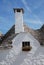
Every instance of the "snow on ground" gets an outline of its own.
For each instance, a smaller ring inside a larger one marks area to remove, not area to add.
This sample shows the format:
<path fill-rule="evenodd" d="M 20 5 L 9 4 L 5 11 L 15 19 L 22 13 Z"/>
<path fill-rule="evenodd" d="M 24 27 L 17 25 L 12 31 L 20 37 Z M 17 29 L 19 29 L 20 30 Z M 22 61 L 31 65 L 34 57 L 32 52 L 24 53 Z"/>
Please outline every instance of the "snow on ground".
<path fill-rule="evenodd" d="M 33 65 L 44 65 L 44 47 L 42 47 L 38 44 L 40 43 L 30 34 L 28 33 L 22 33 L 18 34 L 12 41 L 13 41 L 13 48 L 12 49 L 0 50 L 0 65 L 30 65 L 28 64 Z M 22 51 L 22 41 L 26 40 L 25 41 L 27 40 L 28 42 L 29 40 L 32 47 L 31 51 L 27 52 Z"/>

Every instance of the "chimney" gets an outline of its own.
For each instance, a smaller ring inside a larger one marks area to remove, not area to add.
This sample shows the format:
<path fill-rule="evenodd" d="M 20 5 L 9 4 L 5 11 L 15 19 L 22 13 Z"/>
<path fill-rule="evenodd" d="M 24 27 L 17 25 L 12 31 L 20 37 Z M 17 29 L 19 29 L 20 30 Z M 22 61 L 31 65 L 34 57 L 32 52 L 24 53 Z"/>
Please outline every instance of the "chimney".
<path fill-rule="evenodd" d="M 25 32 L 24 31 L 23 20 L 23 16 L 24 10 L 21 8 L 14 8 L 15 18 L 15 33 Z"/>

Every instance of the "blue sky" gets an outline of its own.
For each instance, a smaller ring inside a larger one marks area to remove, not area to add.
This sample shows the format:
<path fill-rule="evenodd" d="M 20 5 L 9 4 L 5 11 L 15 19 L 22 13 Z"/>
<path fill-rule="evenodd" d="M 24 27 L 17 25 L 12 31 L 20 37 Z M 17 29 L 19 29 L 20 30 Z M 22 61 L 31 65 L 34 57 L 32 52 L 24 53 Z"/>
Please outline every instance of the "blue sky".
<path fill-rule="evenodd" d="M 15 16 L 13 15 L 15 15 L 13 11 L 13 8 L 23 8 L 24 10 L 24 23 L 29 26 L 29 27 L 33 29 L 37 29 L 41 27 L 44 23 L 44 0 L 0 0 L 0 32 L 2 32 L 4 34 L 14 25 L 15 21 Z"/>

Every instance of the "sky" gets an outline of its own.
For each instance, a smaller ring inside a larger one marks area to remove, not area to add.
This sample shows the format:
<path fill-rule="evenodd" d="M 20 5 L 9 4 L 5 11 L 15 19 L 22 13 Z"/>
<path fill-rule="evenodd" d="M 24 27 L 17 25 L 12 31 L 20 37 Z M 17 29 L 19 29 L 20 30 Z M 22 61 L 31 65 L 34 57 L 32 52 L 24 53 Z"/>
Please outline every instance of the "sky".
<path fill-rule="evenodd" d="M 39 29 L 44 23 L 44 0 L 0 0 L 0 33 L 1 31 L 4 35 L 15 23 L 15 14 L 13 10 L 13 8 L 23 8 L 24 10 L 24 16 L 23 14 L 24 19 L 24 23 L 29 27 L 36 30 L 37 29 Z"/>

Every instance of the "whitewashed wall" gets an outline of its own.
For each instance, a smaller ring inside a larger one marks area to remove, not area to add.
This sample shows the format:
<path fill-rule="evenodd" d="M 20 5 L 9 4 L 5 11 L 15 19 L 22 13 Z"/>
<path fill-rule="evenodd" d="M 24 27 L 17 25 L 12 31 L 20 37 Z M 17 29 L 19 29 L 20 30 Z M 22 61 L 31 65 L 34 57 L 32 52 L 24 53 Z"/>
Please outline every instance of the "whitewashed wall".
<path fill-rule="evenodd" d="M 15 33 L 17 33 L 24 32 L 23 21 L 23 14 L 21 9 L 21 12 L 19 12 L 15 11 Z"/>

